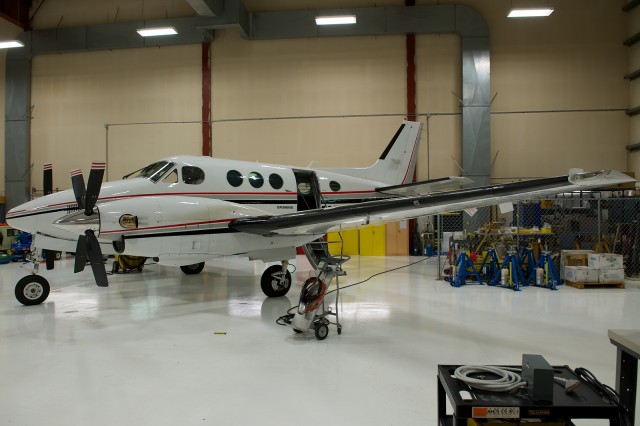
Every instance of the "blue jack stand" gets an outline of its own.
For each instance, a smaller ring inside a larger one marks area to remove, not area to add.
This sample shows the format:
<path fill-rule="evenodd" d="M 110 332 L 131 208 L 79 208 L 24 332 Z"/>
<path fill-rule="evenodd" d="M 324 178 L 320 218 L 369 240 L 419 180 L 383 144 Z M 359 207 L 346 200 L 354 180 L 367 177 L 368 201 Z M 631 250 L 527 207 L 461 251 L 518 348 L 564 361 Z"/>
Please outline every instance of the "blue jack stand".
<path fill-rule="evenodd" d="M 534 256 L 533 249 L 527 247 L 523 247 L 521 251 L 520 262 L 521 268 L 527 284 L 531 283 L 532 277 L 534 277 L 537 265 L 536 261 Z"/>
<path fill-rule="evenodd" d="M 560 278 L 555 266 L 551 255 L 549 252 L 543 251 L 537 263 L 532 275 L 528 277 L 528 282 L 533 285 L 548 288 L 552 290 L 557 290 L 556 286 L 561 284 Z M 543 269 L 542 275 L 539 280 L 536 272 L 537 269 Z"/>
<path fill-rule="evenodd" d="M 490 249 L 485 256 L 481 265 L 478 271 L 482 278 L 484 283 L 485 282 L 489 284 L 495 275 L 499 268 L 499 261 L 495 249 Z"/>
<path fill-rule="evenodd" d="M 497 271 L 489 285 L 512 288 L 515 292 L 520 290 L 520 285 L 527 285 L 520 264 L 519 259 L 516 253 L 509 253 L 506 257 L 499 269 Z M 503 269 L 508 269 L 507 281 L 503 283 L 501 279 Z"/>
<path fill-rule="evenodd" d="M 455 287 L 459 287 L 468 283 L 467 280 L 470 276 L 474 276 L 477 281 L 472 284 L 483 284 L 482 280 L 479 274 L 469 256 L 465 251 L 459 255 L 455 267 L 455 273 L 451 276 L 450 280 L 450 284 Z"/>

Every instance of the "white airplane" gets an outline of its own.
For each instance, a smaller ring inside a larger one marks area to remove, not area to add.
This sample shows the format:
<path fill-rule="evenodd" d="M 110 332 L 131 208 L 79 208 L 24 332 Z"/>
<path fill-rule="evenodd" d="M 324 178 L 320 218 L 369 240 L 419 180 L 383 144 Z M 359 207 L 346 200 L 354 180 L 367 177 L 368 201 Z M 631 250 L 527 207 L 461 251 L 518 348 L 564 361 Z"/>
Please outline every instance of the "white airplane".
<path fill-rule="evenodd" d="M 45 192 L 50 194 L 11 209 L 7 214 L 8 225 L 33 234 L 33 273 L 21 279 L 15 289 L 16 299 L 26 305 L 41 304 L 51 291 L 48 281 L 38 273 L 39 250 L 76 252 L 74 272 L 81 272 L 89 259 L 97 285 L 109 286 L 103 256 L 117 254 L 154 258 L 159 264 L 178 266 L 187 274 L 199 273 L 207 260 L 221 256 L 238 255 L 267 262 L 282 262 L 266 269 L 261 279 L 261 288 L 268 297 L 285 295 L 292 284 L 287 261 L 295 256 L 295 248 L 302 245 L 313 264 L 329 253 L 320 254 L 310 245 L 328 231 L 346 229 L 545 195 L 613 185 L 635 180 L 614 170 L 585 173 L 575 170 L 566 176 L 436 193 L 431 191 L 466 182 L 465 178 L 449 178 L 411 184 L 421 133 L 421 123 L 404 121 L 378 160 L 371 167 L 350 169 L 317 169 L 188 156 L 179 156 L 163 159 L 118 180 L 102 184 L 105 163 L 93 163 L 86 188 L 80 170 L 71 173 L 73 189 L 51 194 L 51 166 L 45 166 Z M 53 268 L 53 256 L 46 256 L 48 269 Z"/>

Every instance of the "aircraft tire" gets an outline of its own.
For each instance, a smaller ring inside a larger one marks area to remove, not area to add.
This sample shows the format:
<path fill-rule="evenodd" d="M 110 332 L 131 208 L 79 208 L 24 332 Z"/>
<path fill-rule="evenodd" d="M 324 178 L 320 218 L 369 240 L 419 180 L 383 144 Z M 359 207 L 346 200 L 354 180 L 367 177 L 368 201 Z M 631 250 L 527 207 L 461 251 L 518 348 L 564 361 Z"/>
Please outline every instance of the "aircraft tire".
<path fill-rule="evenodd" d="M 272 265 L 263 272 L 261 279 L 261 288 L 264 294 L 269 297 L 280 297 L 286 295 L 291 286 L 291 275 L 288 270 L 286 273 L 284 284 L 280 284 L 279 279 L 273 275 L 281 274 L 283 268 L 279 265 Z"/>
<path fill-rule="evenodd" d="M 21 303 L 26 306 L 36 305 L 40 304 L 46 300 L 50 292 L 50 286 L 47 280 L 41 276 L 37 275 L 28 275 L 19 280 L 15 288 L 15 298 Z"/>
<path fill-rule="evenodd" d="M 206 263 L 202 262 L 201 263 L 193 264 L 192 265 L 180 266 L 180 268 L 186 275 L 198 274 L 202 271 Z"/>

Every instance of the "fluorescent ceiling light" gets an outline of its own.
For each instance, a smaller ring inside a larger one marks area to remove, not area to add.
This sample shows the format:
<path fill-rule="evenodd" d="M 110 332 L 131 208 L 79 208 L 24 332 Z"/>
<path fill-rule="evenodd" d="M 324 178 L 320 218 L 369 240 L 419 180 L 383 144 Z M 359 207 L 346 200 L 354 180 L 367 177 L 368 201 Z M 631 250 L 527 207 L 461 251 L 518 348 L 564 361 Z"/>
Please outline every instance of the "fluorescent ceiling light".
<path fill-rule="evenodd" d="M 315 19 L 317 25 L 333 25 L 352 24 L 356 24 L 356 15 L 344 15 L 342 16 L 317 16 Z"/>
<path fill-rule="evenodd" d="M 553 8 L 516 8 L 509 11 L 508 17 L 512 18 L 527 17 L 545 17 L 550 15 L 554 10 Z"/>
<path fill-rule="evenodd" d="M 161 28 L 146 28 L 138 29 L 137 31 L 141 36 L 146 37 L 158 36 L 169 35 L 174 35 L 178 33 L 174 27 L 163 27 Z"/>
<path fill-rule="evenodd" d="M 22 42 L 15 40 L 10 40 L 8 41 L 0 41 L 0 49 L 10 48 L 23 47 L 25 46 Z"/>

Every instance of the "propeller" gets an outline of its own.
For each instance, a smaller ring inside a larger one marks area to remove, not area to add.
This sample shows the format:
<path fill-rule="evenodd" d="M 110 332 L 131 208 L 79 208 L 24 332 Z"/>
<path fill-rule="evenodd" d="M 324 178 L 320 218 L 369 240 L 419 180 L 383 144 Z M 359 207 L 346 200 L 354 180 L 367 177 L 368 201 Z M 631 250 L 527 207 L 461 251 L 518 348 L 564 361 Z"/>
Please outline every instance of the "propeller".
<path fill-rule="evenodd" d="M 84 210 L 84 217 L 77 218 L 77 220 L 92 226 L 100 221 L 89 217 L 95 214 L 94 208 L 98 199 L 105 168 L 105 162 L 94 162 L 92 165 L 86 188 L 81 170 L 75 170 L 71 172 L 71 177 L 74 194 L 80 210 Z M 87 259 L 89 260 L 97 286 L 107 287 L 108 283 L 107 276 L 102 254 L 99 243 L 93 229 L 89 225 L 89 229 L 85 230 L 84 235 L 80 235 L 77 242 L 74 269 L 75 273 L 83 271 L 85 267 Z M 80 212 L 74 215 L 79 215 Z"/>
<path fill-rule="evenodd" d="M 43 191 L 45 196 L 50 194 L 53 192 L 52 175 L 52 163 L 48 163 L 43 165 Z"/>
<path fill-rule="evenodd" d="M 52 163 L 48 163 L 43 165 L 43 190 L 44 196 L 52 194 L 53 190 L 52 177 Z M 54 267 L 55 255 L 53 251 L 47 250 L 46 249 L 42 251 L 45 253 L 46 265 L 47 270 L 51 270 L 55 268 Z"/>

